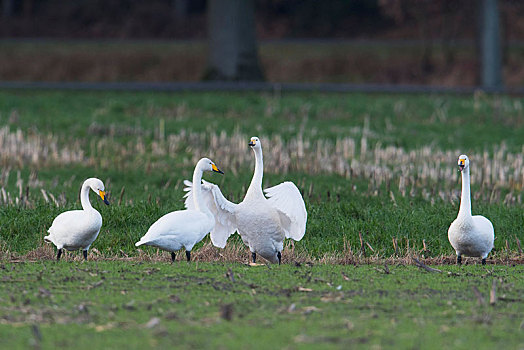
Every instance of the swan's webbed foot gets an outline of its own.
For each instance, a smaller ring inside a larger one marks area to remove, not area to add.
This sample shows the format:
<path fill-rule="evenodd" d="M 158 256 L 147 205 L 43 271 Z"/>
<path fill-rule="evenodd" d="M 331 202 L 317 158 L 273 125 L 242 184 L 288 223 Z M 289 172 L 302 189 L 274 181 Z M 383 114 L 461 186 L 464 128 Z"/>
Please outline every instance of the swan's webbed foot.
<path fill-rule="evenodd" d="M 57 252 L 56 260 L 59 261 L 62 254 L 62 249 L 58 249 Z"/>
<path fill-rule="evenodd" d="M 277 252 L 278 263 L 280 266 L 281 262 L 281 252 Z"/>
<path fill-rule="evenodd" d="M 462 264 L 462 257 L 459 253 L 459 255 L 457 255 L 457 264 L 460 265 Z"/>
<path fill-rule="evenodd" d="M 486 265 L 486 258 L 483 258 L 482 261 L 482 265 Z"/>
<path fill-rule="evenodd" d="M 85 261 L 87 261 L 88 251 L 87 250 L 83 250 L 83 256 Z"/>
<path fill-rule="evenodd" d="M 191 259 L 191 252 L 186 250 L 186 256 L 188 263 Z"/>
<path fill-rule="evenodd" d="M 174 262 L 176 257 L 174 252 L 171 252 L 171 254 L 172 264 Z"/>
<path fill-rule="evenodd" d="M 254 252 L 252 252 L 252 262 L 255 263 L 256 263 L 256 253 Z"/>

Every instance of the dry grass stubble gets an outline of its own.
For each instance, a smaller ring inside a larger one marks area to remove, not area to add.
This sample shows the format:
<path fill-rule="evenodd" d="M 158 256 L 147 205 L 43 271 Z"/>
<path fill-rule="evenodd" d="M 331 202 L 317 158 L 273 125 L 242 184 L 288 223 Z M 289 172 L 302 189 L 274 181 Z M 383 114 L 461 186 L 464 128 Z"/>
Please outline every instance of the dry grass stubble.
<path fill-rule="evenodd" d="M 377 196 L 384 185 L 388 194 L 395 200 L 392 189 L 397 189 L 402 198 L 418 195 L 429 201 L 440 199 L 447 201 L 456 200 L 459 194 L 457 183 L 456 169 L 452 166 L 461 152 L 457 150 L 440 150 L 428 146 L 413 150 L 383 144 L 368 138 L 369 131 L 365 126 L 360 132 L 363 137 L 342 137 L 333 141 L 326 139 L 309 139 L 301 135 L 287 142 L 279 135 L 264 138 L 264 144 L 272 146 L 264 148 L 265 172 L 272 173 L 304 172 L 311 175 L 334 174 L 348 178 L 368 179 L 367 196 Z M 143 164 L 148 170 L 165 167 L 165 161 L 189 150 L 193 156 L 182 161 L 182 165 L 192 168 L 202 154 L 219 161 L 222 168 L 234 170 L 253 161 L 252 154 L 244 149 L 245 141 L 251 136 L 236 132 L 231 134 L 206 132 L 198 133 L 182 130 L 176 134 L 170 134 L 148 144 L 140 137 L 124 145 L 110 136 L 99 141 L 76 140 L 72 143 L 61 146 L 65 141 L 54 135 L 41 135 L 35 132 L 28 136 L 19 130 L 13 131 L 4 126 L 0 130 L 0 145 L 2 152 L 0 159 L 1 170 L 0 185 L 4 204 L 12 204 L 17 195 L 12 195 L 4 189 L 11 167 L 26 163 L 36 166 L 83 164 L 95 164 L 99 154 L 112 154 L 114 159 L 103 159 L 101 166 L 109 167 L 120 163 L 124 168 L 142 163 L 153 154 L 154 158 Z M 522 203 L 522 189 L 524 185 L 524 174 L 521 170 L 524 164 L 524 152 L 516 153 L 509 152 L 503 143 L 489 150 L 470 156 L 475 165 L 476 174 L 472 184 L 480 184 L 480 191 L 474 193 L 474 200 L 481 200 L 491 203 L 502 201 L 506 205 Z M 32 179 L 27 185 L 37 187 L 46 192 L 41 183 Z M 88 157 L 83 150 L 88 146 L 93 152 Z M 24 187 L 23 179 L 19 186 L 20 193 Z M 60 201 L 54 201 L 58 206 Z"/>
<path fill-rule="evenodd" d="M 282 263 L 300 265 L 304 264 L 317 265 L 356 265 L 369 264 L 385 266 L 384 272 L 388 274 L 387 265 L 412 265 L 419 266 L 417 260 L 426 265 L 453 265 L 457 262 L 455 256 L 444 256 L 426 257 L 423 251 L 412 250 L 400 256 L 382 257 L 376 254 L 368 256 L 365 251 L 354 252 L 349 244 L 344 244 L 344 249 L 339 252 L 328 252 L 319 257 L 315 257 L 302 250 L 295 249 L 293 242 L 289 240 L 285 242 L 282 254 Z M 241 244 L 228 244 L 225 248 L 221 249 L 213 246 L 210 242 L 206 242 L 198 249 L 192 250 L 192 262 L 232 263 L 249 264 L 251 256 L 247 247 Z M 171 263 L 171 258 L 169 253 L 158 249 L 147 252 L 137 248 L 138 256 L 128 256 L 125 252 L 121 251 L 115 254 L 103 254 L 95 248 L 89 250 L 88 261 L 152 262 L 165 263 Z M 25 254 L 20 254 L 4 249 L 0 249 L 0 261 L 12 263 L 23 262 L 36 262 L 44 260 L 56 260 L 56 250 L 51 244 L 45 244 Z M 507 265 L 524 264 L 524 254 L 514 251 L 505 251 L 503 252 L 492 252 L 488 258 L 487 263 L 494 265 Z M 63 253 L 62 260 L 81 262 L 83 258 L 79 251 Z M 480 264 L 480 259 L 476 258 L 464 257 L 463 265 L 474 264 Z M 185 263 L 185 255 L 183 251 L 178 251 L 176 263 Z M 261 256 L 260 262 L 267 263 Z"/>

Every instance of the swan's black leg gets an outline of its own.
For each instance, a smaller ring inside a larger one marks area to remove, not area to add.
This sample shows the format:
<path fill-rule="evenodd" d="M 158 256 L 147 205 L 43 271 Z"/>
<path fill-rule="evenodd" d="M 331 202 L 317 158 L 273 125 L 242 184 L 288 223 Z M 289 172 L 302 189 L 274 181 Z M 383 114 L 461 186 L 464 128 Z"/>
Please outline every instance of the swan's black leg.
<path fill-rule="evenodd" d="M 256 253 L 254 252 L 252 252 L 252 259 L 253 263 L 256 263 Z"/>
<path fill-rule="evenodd" d="M 188 263 L 191 259 L 191 255 L 190 251 L 187 251 L 186 249 L 186 256 Z"/>
<path fill-rule="evenodd" d="M 59 261 L 62 254 L 62 249 L 58 249 L 57 254 L 57 261 Z"/>
<path fill-rule="evenodd" d="M 277 252 L 277 256 L 279 265 L 281 264 L 281 252 Z"/>
<path fill-rule="evenodd" d="M 486 258 L 483 258 L 482 261 L 482 265 L 486 265 Z"/>
<path fill-rule="evenodd" d="M 459 255 L 457 255 L 457 264 L 460 265 L 462 264 L 462 257 L 459 253 Z"/>
<path fill-rule="evenodd" d="M 172 262 L 174 262 L 176 257 L 174 252 L 171 252 L 171 256 Z"/>
<path fill-rule="evenodd" d="M 83 254 L 84 260 L 88 261 L 87 260 L 88 252 L 87 250 L 83 250 Z"/>

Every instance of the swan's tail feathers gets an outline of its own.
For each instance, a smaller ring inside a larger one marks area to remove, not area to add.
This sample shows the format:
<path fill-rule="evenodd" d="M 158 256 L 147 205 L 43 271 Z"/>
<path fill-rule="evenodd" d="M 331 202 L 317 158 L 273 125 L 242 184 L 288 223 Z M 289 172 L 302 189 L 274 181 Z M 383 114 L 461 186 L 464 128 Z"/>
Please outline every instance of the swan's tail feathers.
<path fill-rule="evenodd" d="M 136 248 L 137 247 L 138 247 L 146 243 L 146 242 L 141 240 L 135 243 Z"/>

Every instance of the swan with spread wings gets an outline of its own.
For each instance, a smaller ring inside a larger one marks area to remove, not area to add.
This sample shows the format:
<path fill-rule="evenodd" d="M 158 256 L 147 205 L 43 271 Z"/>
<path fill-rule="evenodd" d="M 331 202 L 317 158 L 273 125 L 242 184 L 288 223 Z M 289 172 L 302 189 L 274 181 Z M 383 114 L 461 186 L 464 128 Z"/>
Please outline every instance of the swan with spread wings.
<path fill-rule="evenodd" d="M 213 214 L 215 219 L 215 225 L 211 233 L 211 239 L 213 244 L 218 247 L 225 247 L 228 237 L 236 231 L 240 234 L 243 241 L 249 248 L 252 254 L 253 263 L 255 263 L 257 254 L 273 263 L 281 263 L 281 254 L 284 238 L 291 238 L 297 241 L 304 237 L 307 218 L 307 213 L 301 193 L 293 182 L 286 181 L 276 186 L 262 190 L 263 164 L 262 146 L 258 137 L 252 137 L 249 144 L 255 155 L 255 168 L 252 180 L 243 201 L 237 204 L 231 202 L 224 197 L 219 187 L 206 181 L 202 181 L 202 196 L 207 206 Z M 187 209 L 191 209 L 193 205 L 193 183 L 185 181 L 187 191 L 185 205 Z"/>
<path fill-rule="evenodd" d="M 203 202 L 201 186 L 197 186 L 202 180 L 203 173 L 207 171 L 211 172 L 223 173 L 209 158 L 202 158 L 197 163 L 193 175 L 193 181 L 197 184 L 195 187 L 195 194 L 191 200 L 192 203 L 188 209 L 171 212 L 166 214 L 152 224 L 146 233 L 139 241 L 135 243 L 135 246 L 147 245 L 155 247 L 171 252 L 171 256 L 173 263 L 175 260 L 175 252 L 183 247 L 185 248 L 187 261 L 191 261 L 191 251 L 195 244 L 201 241 L 214 227 L 214 221 L 213 214 L 208 210 L 207 205 Z"/>

